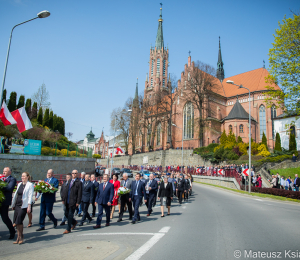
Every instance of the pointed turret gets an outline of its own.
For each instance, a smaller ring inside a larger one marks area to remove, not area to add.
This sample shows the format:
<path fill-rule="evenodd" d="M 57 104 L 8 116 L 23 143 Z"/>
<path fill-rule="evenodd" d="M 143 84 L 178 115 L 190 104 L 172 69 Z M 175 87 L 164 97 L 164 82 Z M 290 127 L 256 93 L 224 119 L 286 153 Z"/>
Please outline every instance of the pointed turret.
<path fill-rule="evenodd" d="M 156 49 L 160 49 L 164 48 L 163 34 L 163 30 L 162 23 L 163 22 L 162 15 L 162 3 L 161 5 L 160 12 L 160 16 L 158 20 L 159 21 L 157 34 L 156 41 L 155 45 Z"/>
<path fill-rule="evenodd" d="M 138 106 L 139 101 L 137 100 L 139 100 L 138 97 L 138 79 L 137 77 L 136 87 L 135 96 L 133 100 L 133 108 L 137 108 Z"/>
<path fill-rule="evenodd" d="M 220 36 L 219 38 L 219 49 L 218 56 L 217 71 L 217 77 L 221 82 L 223 81 L 225 76 L 224 75 L 224 71 L 223 64 L 224 66 L 222 59 L 221 51 L 220 40 Z"/>
<path fill-rule="evenodd" d="M 138 98 L 138 79 L 137 77 L 136 90 L 135 95 L 135 99 Z"/>

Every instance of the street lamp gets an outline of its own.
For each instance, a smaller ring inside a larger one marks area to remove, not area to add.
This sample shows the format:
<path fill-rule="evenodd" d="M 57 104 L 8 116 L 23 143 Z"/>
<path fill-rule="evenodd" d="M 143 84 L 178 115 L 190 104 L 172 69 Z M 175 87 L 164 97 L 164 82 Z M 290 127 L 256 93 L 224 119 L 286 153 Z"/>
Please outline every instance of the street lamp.
<path fill-rule="evenodd" d="M 238 85 L 236 84 L 231 80 L 227 80 L 226 83 L 238 86 L 239 88 L 243 88 L 248 90 L 249 92 L 249 152 L 249 169 L 248 174 L 249 184 L 248 182 L 249 189 L 249 193 L 251 193 L 251 161 L 251 98 L 250 94 L 251 94 L 250 90 L 242 85 Z M 245 184 L 246 186 L 246 181 Z"/>
<path fill-rule="evenodd" d="M 117 115 L 115 115 L 115 120 L 114 131 L 113 146 L 112 155 L 111 166 L 110 175 L 110 179 L 112 176 L 112 168 L 113 164 L 114 150 L 115 139 L 116 125 Z"/>
<path fill-rule="evenodd" d="M 182 163 L 181 172 L 183 172 L 183 129 L 179 127 L 173 123 L 172 124 L 172 125 L 182 130 Z"/>
<path fill-rule="evenodd" d="M 3 93 L 5 82 L 7 67 L 9 55 L 11 42 L 13 30 L 18 26 L 28 22 L 34 20 L 38 18 L 46 18 L 50 16 L 50 12 L 45 10 L 40 12 L 39 12 L 36 17 L 26 21 L 18 24 L 16 25 L 12 28 L 9 40 L 8 48 L 7 53 L 5 65 L 4 72 L 3 80 L 2 85 L 0 96 L 0 106 L 2 106 L 2 101 Z"/>

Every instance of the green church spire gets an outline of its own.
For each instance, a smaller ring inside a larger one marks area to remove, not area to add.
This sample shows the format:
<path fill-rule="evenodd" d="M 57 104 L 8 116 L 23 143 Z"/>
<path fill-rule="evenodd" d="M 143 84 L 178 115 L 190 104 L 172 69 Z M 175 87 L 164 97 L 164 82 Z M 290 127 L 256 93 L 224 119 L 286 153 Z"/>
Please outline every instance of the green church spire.
<path fill-rule="evenodd" d="M 223 65 L 224 65 L 222 60 L 221 49 L 220 40 L 220 36 L 219 38 L 219 49 L 218 56 L 217 71 L 217 77 L 221 82 L 223 81 L 225 76 L 224 75 L 224 70 Z"/>
<path fill-rule="evenodd" d="M 162 23 L 163 22 L 162 15 L 162 3 L 159 5 L 161 5 L 160 12 L 160 16 L 158 20 L 159 21 L 157 34 L 156 41 L 155 45 L 156 49 L 160 49 L 164 48 L 163 34 L 163 30 Z"/>

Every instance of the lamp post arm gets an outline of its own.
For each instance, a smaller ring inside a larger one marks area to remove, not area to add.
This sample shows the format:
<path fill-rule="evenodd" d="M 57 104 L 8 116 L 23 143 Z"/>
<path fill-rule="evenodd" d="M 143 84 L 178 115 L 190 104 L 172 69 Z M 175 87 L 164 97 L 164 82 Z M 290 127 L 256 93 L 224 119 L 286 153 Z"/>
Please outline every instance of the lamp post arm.
<path fill-rule="evenodd" d="M 16 25 L 12 28 L 9 40 L 8 48 L 7 53 L 5 65 L 3 79 L 2 86 L 0 94 L 0 108 L 2 105 L 3 91 L 4 89 L 6 74 L 8 61 L 10 49 L 12 36 L 13 30 L 18 26 L 28 22 L 36 19 L 39 18 L 38 16 L 36 17 L 31 19 L 23 22 Z"/>

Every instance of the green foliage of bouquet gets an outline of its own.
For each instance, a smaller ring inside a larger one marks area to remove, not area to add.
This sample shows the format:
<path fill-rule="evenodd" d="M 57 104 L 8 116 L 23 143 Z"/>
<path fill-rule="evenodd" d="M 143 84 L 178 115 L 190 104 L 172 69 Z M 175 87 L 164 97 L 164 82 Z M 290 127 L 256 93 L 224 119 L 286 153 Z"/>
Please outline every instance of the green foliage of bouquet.
<path fill-rule="evenodd" d="M 5 181 L 1 180 L 0 181 L 0 207 L 2 203 L 5 199 L 4 193 L 3 192 L 3 188 L 7 186 L 7 183 Z"/>
<path fill-rule="evenodd" d="M 55 193 L 58 189 L 52 186 L 50 185 L 52 184 L 47 183 L 44 181 L 39 181 L 34 187 L 34 191 L 41 193 Z"/>

